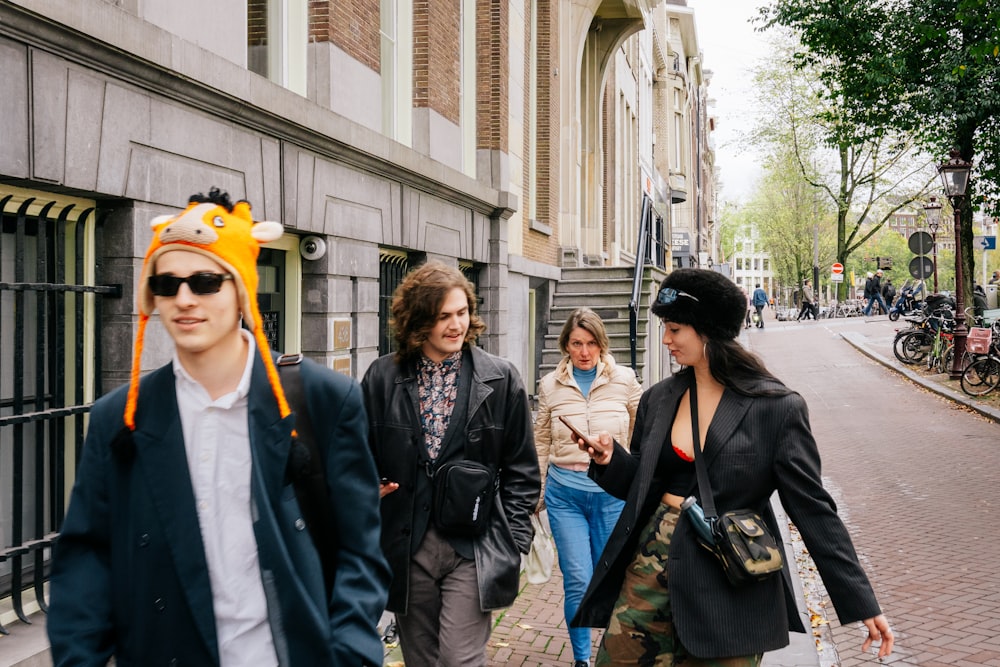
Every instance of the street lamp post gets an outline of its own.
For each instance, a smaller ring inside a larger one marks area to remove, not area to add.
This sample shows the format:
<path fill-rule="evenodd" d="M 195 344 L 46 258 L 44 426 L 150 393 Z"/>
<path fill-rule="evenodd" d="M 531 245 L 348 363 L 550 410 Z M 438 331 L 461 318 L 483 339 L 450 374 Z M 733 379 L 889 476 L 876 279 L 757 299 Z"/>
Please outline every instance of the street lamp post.
<path fill-rule="evenodd" d="M 928 227 L 932 236 L 933 284 L 934 292 L 938 293 L 937 247 L 936 242 L 936 236 L 940 223 L 942 204 L 936 200 L 938 199 L 932 196 L 927 204 L 923 206 Z"/>
<path fill-rule="evenodd" d="M 964 304 L 964 276 L 962 254 L 962 243 L 960 206 L 965 195 L 971 169 L 971 162 L 963 161 L 958 150 L 953 148 L 950 152 L 950 159 L 937 167 L 944 187 L 945 194 L 950 200 L 954 214 L 954 227 L 955 249 L 956 323 L 954 333 L 954 352 L 949 375 L 950 379 L 959 379 L 963 371 L 962 366 L 968 332 Z"/>

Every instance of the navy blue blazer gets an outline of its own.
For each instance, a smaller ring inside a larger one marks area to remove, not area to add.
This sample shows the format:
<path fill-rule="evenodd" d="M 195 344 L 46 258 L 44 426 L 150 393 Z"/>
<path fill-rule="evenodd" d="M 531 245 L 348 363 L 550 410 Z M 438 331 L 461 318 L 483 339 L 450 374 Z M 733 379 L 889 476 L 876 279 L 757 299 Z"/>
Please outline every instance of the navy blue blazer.
<path fill-rule="evenodd" d="M 881 611 L 830 493 L 823 488 L 819 453 L 810 428 L 805 400 L 794 391 L 778 396 L 745 396 L 726 389 L 707 433 L 703 450 L 718 513 L 747 507 L 757 509 L 768 522 L 775 536 L 780 536 L 768 499 L 777 490 L 785 512 L 797 527 L 821 575 L 842 624 L 877 616 Z M 681 516 L 670 543 L 667 570 L 674 625 L 682 644 L 694 656 L 705 658 L 748 656 L 787 646 L 789 629 L 805 632 L 784 577 L 774 577 L 747 587 L 732 587 L 715 557 L 697 543 L 691 522 Z M 639 535 L 652 516 L 666 488 L 656 469 L 662 447 L 669 446 L 670 432 L 680 399 L 690 384 L 689 372 L 659 382 L 644 393 L 639 404 L 630 453 L 617 444 L 608 466 L 591 465 L 591 475 L 606 490 L 627 503 L 598 563 L 572 626 L 606 627 L 629 565 L 636 553 Z M 782 384 L 761 380 L 761 388 L 782 389 Z"/>
<path fill-rule="evenodd" d="M 112 654 L 119 665 L 216 665 L 219 661 L 211 589 L 177 406 L 173 368 L 170 363 L 141 379 L 132 459 L 113 453 L 112 441 L 121 430 L 127 387 L 121 387 L 95 402 L 64 526 L 54 550 L 47 626 L 55 665 L 104 665 Z M 382 665 L 383 649 L 375 627 L 386 602 L 389 572 L 379 547 L 380 528 L 378 482 L 367 442 L 367 423 L 358 383 L 305 359 L 301 368 L 308 408 L 325 462 L 338 547 L 336 579 L 331 597 L 327 599 L 320 561 L 303 521 L 293 487 L 284 480 L 294 416 L 281 419 L 259 355 L 255 356 L 247 408 L 252 459 L 251 490 L 255 513 L 254 527 L 270 623 L 280 665 Z"/>

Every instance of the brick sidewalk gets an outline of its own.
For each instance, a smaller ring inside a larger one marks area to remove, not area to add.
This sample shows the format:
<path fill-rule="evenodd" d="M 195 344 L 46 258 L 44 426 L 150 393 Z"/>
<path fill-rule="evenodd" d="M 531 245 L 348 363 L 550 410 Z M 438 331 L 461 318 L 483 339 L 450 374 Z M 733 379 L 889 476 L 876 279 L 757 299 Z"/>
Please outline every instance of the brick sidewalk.
<path fill-rule="evenodd" d="M 570 667 L 573 662 L 573 655 L 563 615 L 563 582 L 556 562 L 550 582 L 539 585 L 525 583 L 523 576 L 521 593 L 510 608 L 494 615 L 494 629 L 487 651 L 490 664 L 531 667 Z M 603 631 L 594 630 L 594 655 Z"/>

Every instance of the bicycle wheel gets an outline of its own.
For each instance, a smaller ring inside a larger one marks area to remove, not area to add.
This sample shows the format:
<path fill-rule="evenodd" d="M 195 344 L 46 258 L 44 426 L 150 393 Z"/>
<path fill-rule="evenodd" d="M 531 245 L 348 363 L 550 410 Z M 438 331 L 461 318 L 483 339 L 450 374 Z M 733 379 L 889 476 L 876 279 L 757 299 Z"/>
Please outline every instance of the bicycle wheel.
<path fill-rule="evenodd" d="M 925 360 L 925 366 L 928 371 L 936 370 L 942 350 L 937 339 L 932 341 L 932 342 Z"/>
<path fill-rule="evenodd" d="M 924 331 L 909 331 L 898 336 L 894 342 L 893 349 L 895 355 L 902 363 L 909 364 L 916 364 L 924 360 L 930 350 L 931 339 Z"/>
<path fill-rule="evenodd" d="M 906 347 L 905 339 L 915 332 L 912 330 L 898 332 L 893 341 L 893 353 L 900 362 L 908 364 L 912 364 L 913 362 Z"/>
<path fill-rule="evenodd" d="M 949 373 L 954 357 L 954 344 L 948 341 L 937 360 L 937 369 L 938 373 Z"/>
<path fill-rule="evenodd" d="M 973 396 L 982 396 L 993 390 L 1000 382 L 1000 358 L 990 356 L 976 360 L 963 371 L 960 381 L 963 392 Z"/>

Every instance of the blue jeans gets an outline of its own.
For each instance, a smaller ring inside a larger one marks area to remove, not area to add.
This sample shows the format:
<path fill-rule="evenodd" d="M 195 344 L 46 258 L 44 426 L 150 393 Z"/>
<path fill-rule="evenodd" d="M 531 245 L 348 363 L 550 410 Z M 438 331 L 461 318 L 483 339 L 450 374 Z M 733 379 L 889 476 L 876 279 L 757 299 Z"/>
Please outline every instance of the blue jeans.
<path fill-rule="evenodd" d="M 603 491 L 593 492 L 580 490 L 560 483 L 549 475 L 545 493 L 545 500 L 564 585 L 564 612 L 575 660 L 590 661 L 592 640 L 590 628 L 569 628 L 569 623 L 576 613 L 592 576 L 595 564 L 600 556 L 624 506 L 624 502 Z"/>
<path fill-rule="evenodd" d="M 870 297 L 863 311 L 864 316 L 870 316 L 873 302 L 877 301 L 880 305 L 882 314 L 888 314 L 889 309 L 885 301 L 880 293 L 876 293 L 874 296 Z"/>

